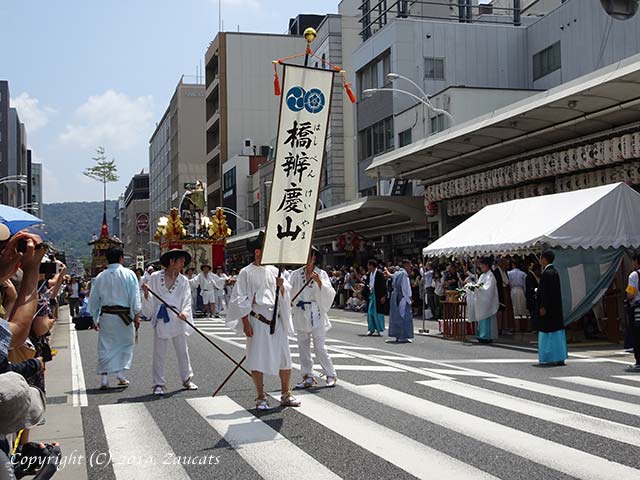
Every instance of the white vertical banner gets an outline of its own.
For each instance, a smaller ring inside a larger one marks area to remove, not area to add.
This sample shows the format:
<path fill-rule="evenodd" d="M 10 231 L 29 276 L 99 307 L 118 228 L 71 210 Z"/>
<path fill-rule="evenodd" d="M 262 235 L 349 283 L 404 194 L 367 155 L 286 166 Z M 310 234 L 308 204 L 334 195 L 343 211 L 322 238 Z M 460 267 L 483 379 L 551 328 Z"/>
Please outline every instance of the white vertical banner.
<path fill-rule="evenodd" d="M 274 169 L 262 261 L 263 264 L 280 265 L 286 264 L 295 265 L 305 264 L 310 250 L 316 214 L 327 131 L 334 71 L 285 65 Z"/>

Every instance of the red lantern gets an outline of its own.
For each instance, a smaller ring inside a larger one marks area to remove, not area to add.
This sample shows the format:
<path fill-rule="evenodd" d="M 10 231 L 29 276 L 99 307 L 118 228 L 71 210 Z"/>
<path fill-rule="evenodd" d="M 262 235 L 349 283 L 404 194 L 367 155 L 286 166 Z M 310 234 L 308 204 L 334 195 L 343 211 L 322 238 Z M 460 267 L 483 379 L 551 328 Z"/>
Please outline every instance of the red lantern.
<path fill-rule="evenodd" d="M 436 216 L 438 213 L 438 204 L 435 202 L 429 202 L 426 207 L 426 211 L 428 216 Z"/>

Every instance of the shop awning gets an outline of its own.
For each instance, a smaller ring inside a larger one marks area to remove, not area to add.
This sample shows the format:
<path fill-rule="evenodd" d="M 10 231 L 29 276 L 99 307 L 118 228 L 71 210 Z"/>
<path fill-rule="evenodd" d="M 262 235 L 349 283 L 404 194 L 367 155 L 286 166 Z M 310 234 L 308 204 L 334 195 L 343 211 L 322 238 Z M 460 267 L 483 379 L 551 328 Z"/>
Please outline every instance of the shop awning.
<path fill-rule="evenodd" d="M 640 247 L 640 224 L 637 220 L 640 209 L 640 194 L 624 183 L 617 183 L 599 187 L 564 193 L 515 200 L 486 207 L 424 249 L 423 256 L 501 253 L 544 246 L 575 249 L 579 248 Z"/>
<path fill-rule="evenodd" d="M 339 235 L 352 230 L 365 237 L 369 237 L 413 231 L 426 228 L 426 218 L 424 206 L 424 201 L 422 197 L 395 196 L 369 196 L 340 204 L 331 208 L 320 210 L 317 215 L 313 241 L 320 244 L 333 241 Z"/>
<path fill-rule="evenodd" d="M 597 71 L 485 115 L 481 116 L 442 132 L 375 158 L 366 173 L 385 178 L 400 178 L 419 179 L 428 184 L 439 182 L 455 174 L 468 173 L 489 168 L 558 144 L 640 121 L 640 55 L 636 55 Z"/>
<path fill-rule="evenodd" d="M 424 207 L 423 197 L 394 196 L 368 196 L 318 211 L 314 234 L 314 242 L 320 244 L 329 243 L 348 231 L 354 231 L 365 237 L 370 237 L 394 233 L 402 233 L 426 228 L 426 219 Z M 230 237 L 227 241 L 227 248 L 230 253 L 238 252 L 245 249 L 246 240 L 254 238 L 262 228 Z"/>

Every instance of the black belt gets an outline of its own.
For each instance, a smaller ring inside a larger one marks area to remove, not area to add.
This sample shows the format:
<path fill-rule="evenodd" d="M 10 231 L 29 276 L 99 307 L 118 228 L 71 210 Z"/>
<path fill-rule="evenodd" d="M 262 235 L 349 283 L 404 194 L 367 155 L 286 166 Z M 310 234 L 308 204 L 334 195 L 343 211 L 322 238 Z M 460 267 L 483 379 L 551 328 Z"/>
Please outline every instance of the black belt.
<path fill-rule="evenodd" d="M 273 334 L 275 330 L 275 321 L 271 320 L 269 320 L 264 316 L 260 314 L 253 311 L 252 310 L 249 314 L 261 322 L 265 324 L 270 326 L 270 334 Z"/>
<path fill-rule="evenodd" d="M 113 314 L 119 316 L 122 321 L 128 326 L 133 322 L 133 320 L 130 315 L 130 308 L 122 306 L 102 306 L 100 314 Z"/>

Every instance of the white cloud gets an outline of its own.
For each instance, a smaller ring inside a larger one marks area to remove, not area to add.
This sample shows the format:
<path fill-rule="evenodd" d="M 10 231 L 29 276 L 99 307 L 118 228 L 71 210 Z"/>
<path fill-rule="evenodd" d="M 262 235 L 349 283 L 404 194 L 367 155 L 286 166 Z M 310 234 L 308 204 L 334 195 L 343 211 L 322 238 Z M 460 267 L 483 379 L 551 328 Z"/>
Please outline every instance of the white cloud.
<path fill-rule="evenodd" d="M 10 104 L 17 109 L 20 119 L 25 125 L 27 132 L 33 132 L 47 125 L 49 121 L 49 116 L 55 112 L 54 109 L 47 107 L 41 107 L 37 98 L 31 96 L 26 91 L 16 97 L 10 99 Z"/>
<path fill-rule="evenodd" d="M 62 143 L 83 148 L 93 148 L 102 144 L 108 152 L 117 149 L 128 149 L 143 142 L 147 142 L 153 116 L 151 96 L 144 96 L 133 98 L 110 89 L 100 95 L 92 96 L 76 110 L 74 122 L 67 125 L 65 131 L 59 136 Z"/>

